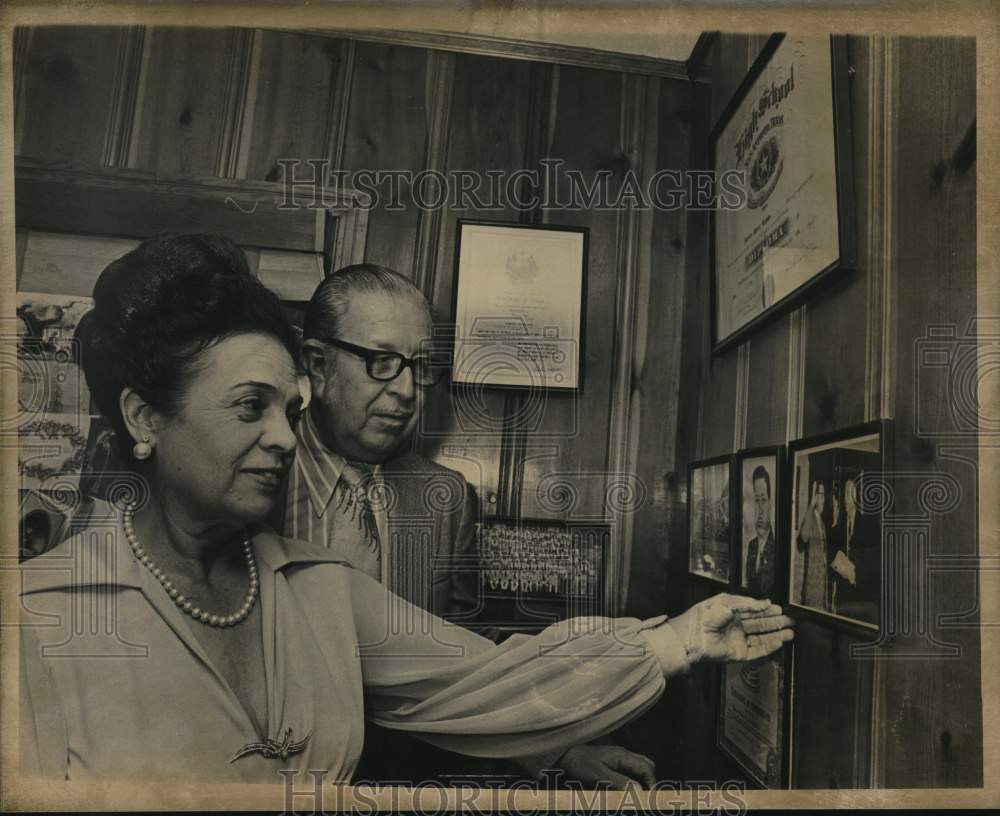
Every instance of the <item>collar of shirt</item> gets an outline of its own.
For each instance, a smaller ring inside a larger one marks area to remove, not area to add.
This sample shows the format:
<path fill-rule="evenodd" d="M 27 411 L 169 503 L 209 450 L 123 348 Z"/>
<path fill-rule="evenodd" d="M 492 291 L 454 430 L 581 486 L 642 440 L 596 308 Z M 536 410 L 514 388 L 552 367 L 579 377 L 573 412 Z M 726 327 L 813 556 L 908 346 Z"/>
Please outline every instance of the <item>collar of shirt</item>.
<path fill-rule="evenodd" d="M 296 429 L 298 444 L 296 449 L 294 466 L 298 469 L 305 483 L 313 511 L 317 517 L 322 517 L 329 506 L 337 485 L 343 474 L 346 462 L 343 457 L 327 448 L 321 439 L 311 412 L 307 408 Z M 377 481 L 381 481 L 381 465 L 374 465 L 373 473 Z"/>

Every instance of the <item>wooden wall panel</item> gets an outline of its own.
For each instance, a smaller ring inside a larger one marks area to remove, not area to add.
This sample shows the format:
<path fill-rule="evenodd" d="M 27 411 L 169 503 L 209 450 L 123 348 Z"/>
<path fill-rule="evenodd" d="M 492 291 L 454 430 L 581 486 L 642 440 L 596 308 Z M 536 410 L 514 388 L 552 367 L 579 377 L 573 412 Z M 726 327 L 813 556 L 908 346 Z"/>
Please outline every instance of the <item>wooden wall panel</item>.
<path fill-rule="evenodd" d="M 448 136 L 445 170 L 497 170 L 509 173 L 523 166 L 527 149 L 528 117 L 531 66 L 527 63 L 462 54 L 455 56 L 453 101 Z M 489 389 L 468 397 L 439 388 L 428 394 L 430 402 L 424 413 L 426 420 L 421 449 L 442 463 L 458 469 L 464 460 L 467 466 L 484 474 L 478 485 L 486 514 L 494 514 L 501 511 L 501 444 L 505 437 L 505 393 Z M 519 215 L 511 206 L 500 212 L 448 208 L 441 214 L 436 260 L 433 269 L 427 270 L 425 285 L 430 285 L 435 311 L 451 321 L 456 220 L 460 218 L 485 218 L 516 223 Z"/>
<path fill-rule="evenodd" d="M 25 76 L 16 78 L 23 88 L 19 96 L 18 155 L 49 163 L 92 168 L 101 166 L 121 36 L 125 29 L 102 27 L 56 27 L 38 27 L 32 31 L 24 61 Z"/>
<path fill-rule="evenodd" d="M 136 147 L 128 166 L 165 175 L 216 175 L 223 132 L 223 115 L 226 108 L 227 72 L 236 29 L 157 28 L 152 30 L 137 108 L 133 139 Z"/>
<path fill-rule="evenodd" d="M 898 341 L 895 470 L 914 475 L 897 481 L 894 514 L 927 518 L 927 546 L 932 554 L 967 558 L 976 554 L 979 501 L 993 500 L 977 490 L 978 460 L 976 437 L 960 434 L 976 423 L 975 396 L 978 380 L 989 368 L 981 358 L 978 378 L 974 374 L 974 342 L 967 340 L 977 308 L 975 119 L 976 115 L 976 59 L 973 39 L 903 39 L 898 42 L 900 97 L 908 101 L 899 111 L 898 258 L 899 280 L 896 293 Z M 961 648 L 958 658 L 888 661 L 884 669 L 882 696 L 882 749 L 878 770 L 887 787 L 983 785 L 983 746 L 978 599 L 973 571 L 931 574 L 929 615 L 957 615 L 962 628 L 930 621 L 929 635 Z M 945 372 L 922 357 L 922 349 L 932 345 L 955 352 L 950 386 Z M 943 484 L 949 497 L 938 512 L 928 512 L 933 502 L 919 492 L 923 483 Z M 954 339 L 928 340 L 930 332 L 954 331 Z M 984 585 L 996 579 L 986 571 L 980 578 Z"/>
<path fill-rule="evenodd" d="M 605 475 L 608 465 L 607 437 L 610 417 L 609 395 L 616 340 L 615 307 L 619 273 L 619 242 L 626 239 L 619 231 L 619 214 L 613 211 L 582 210 L 553 213 L 551 221 L 589 229 L 589 247 L 584 352 L 584 395 L 548 394 L 539 432 L 564 435 L 567 429 L 575 428 L 575 436 L 557 441 L 557 454 L 528 459 L 524 466 L 521 506 L 525 516 L 605 516 Z M 621 139 L 622 75 L 573 67 L 559 68 L 557 113 L 549 156 L 565 160 L 565 169 L 579 170 L 589 185 L 601 169 L 613 171 L 609 189 L 616 192 L 629 165 Z M 538 500 L 555 473 L 579 475 L 567 477 L 576 484 L 576 502 L 563 513 L 556 513 Z M 569 196 L 565 184 L 559 188 L 562 198 Z"/>
<path fill-rule="evenodd" d="M 746 448 L 784 444 L 786 440 L 789 376 L 789 356 L 790 322 L 788 318 L 782 318 L 756 332 L 750 342 L 750 351 L 747 398 L 747 433 L 745 443 Z"/>
<path fill-rule="evenodd" d="M 383 44 L 355 43 L 354 64 L 342 168 L 355 172 L 363 169 L 420 171 L 425 168 L 429 123 L 435 101 L 428 86 L 427 72 L 430 55 L 426 50 Z M 370 211 L 366 260 L 393 268 L 405 275 L 411 275 L 420 213 L 411 201 L 408 184 L 400 190 L 405 208 L 397 211 L 385 209 L 388 201 Z M 388 187 L 383 187 L 381 194 L 389 196 Z"/>
<path fill-rule="evenodd" d="M 299 159 L 303 164 L 298 173 L 307 177 L 312 171 L 305 161 L 327 158 L 331 129 L 342 124 L 330 121 L 338 75 L 343 69 L 343 41 L 332 38 L 268 30 L 258 32 L 258 71 L 249 145 L 240 177 L 273 181 L 281 181 L 281 168 L 277 163 L 279 159 Z"/>

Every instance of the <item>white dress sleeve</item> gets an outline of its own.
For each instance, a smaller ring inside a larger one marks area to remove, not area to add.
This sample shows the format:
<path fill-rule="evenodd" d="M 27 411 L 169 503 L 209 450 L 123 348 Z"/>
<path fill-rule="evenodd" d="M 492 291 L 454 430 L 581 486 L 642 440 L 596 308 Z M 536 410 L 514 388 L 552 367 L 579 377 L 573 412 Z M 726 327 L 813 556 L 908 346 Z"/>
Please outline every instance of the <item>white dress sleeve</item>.
<path fill-rule="evenodd" d="M 659 638 L 656 652 L 641 631 L 660 625 L 664 618 L 643 622 L 636 619 L 576 618 L 551 626 L 535 637 L 516 635 L 498 645 L 459 626 L 449 624 L 393 595 L 376 582 L 358 574 L 351 582 L 351 597 L 366 696 L 366 716 L 381 726 L 409 732 L 452 751 L 483 757 L 511 757 L 563 750 L 606 734 L 643 712 L 656 701 L 664 689 L 665 677 L 688 670 L 687 657 L 679 641 Z"/>

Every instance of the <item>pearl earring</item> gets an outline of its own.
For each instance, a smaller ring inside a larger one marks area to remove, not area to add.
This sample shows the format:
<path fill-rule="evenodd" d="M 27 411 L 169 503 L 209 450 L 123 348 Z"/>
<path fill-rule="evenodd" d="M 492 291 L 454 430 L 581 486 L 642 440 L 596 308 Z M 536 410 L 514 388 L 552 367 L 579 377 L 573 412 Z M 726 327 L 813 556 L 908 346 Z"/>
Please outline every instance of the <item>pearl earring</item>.
<path fill-rule="evenodd" d="M 152 455 L 153 449 L 150 443 L 150 438 L 149 434 L 144 434 L 141 441 L 136 443 L 133 448 L 133 456 L 138 460 L 146 460 Z"/>

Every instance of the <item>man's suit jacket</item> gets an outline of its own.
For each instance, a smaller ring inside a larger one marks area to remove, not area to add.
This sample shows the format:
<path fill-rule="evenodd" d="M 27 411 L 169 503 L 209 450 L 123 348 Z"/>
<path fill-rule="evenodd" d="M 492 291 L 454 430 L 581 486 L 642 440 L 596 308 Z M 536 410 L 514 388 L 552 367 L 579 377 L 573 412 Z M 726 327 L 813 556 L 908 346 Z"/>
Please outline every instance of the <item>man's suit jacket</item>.
<path fill-rule="evenodd" d="M 418 606 L 454 622 L 469 625 L 478 609 L 479 587 L 479 566 L 476 533 L 478 506 L 474 492 L 461 474 L 414 453 L 407 453 L 382 465 L 382 476 L 385 487 L 384 505 L 389 539 L 382 542 L 383 556 L 389 563 L 387 583 L 392 591 Z"/>
<path fill-rule="evenodd" d="M 758 536 L 754 538 L 748 543 L 746 569 L 747 569 L 746 582 L 747 588 L 751 594 L 759 596 L 770 596 L 775 590 L 775 557 L 776 545 L 773 530 L 770 530 L 765 542 L 759 568 L 757 564 L 758 550 L 760 545 Z"/>

